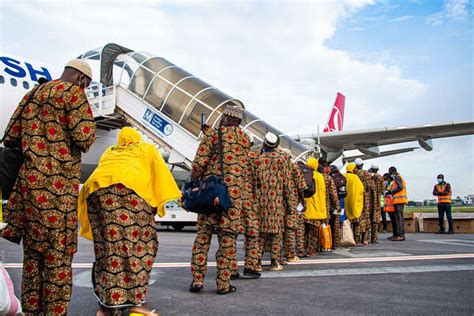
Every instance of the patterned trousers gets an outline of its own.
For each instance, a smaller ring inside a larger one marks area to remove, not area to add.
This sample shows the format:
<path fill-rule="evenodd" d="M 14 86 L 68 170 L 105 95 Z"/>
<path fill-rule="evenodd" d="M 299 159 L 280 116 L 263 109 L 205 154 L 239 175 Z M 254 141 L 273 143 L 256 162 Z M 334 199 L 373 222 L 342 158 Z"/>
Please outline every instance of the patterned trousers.
<path fill-rule="evenodd" d="M 231 270 L 237 270 L 237 263 L 235 259 L 236 247 L 235 234 L 227 231 L 217 230 L 219 248 L 216 253 L 217 271 L 217 276 L 216 280 L 217 290 L 225 290 L 229 288 L 230 282 Z M 192 254 L 191 271 L 193 275 L 193 282 L 203 282 L 207 271 L 207 266 L 208 254 L 212 237 L 213 227 L 208 225 L 198 225 L 196 238 L 193 245 Z"/>
<path fill-rule="evenodd" d="M 300 213 L 299 215 L 298 213 L 298 225 L 296 231 L 296 250 L 298 255 L 304 255 L 305 253 L 305 230 L 304 213 Z"/>
<path fill-rule="evenodd" d="M 145 301 L 151 272 L 158 250 L 158 241 L 154 217 L 157 211 L 132 190 L 120 184 L 116 184 L 96 191 L 90 195 L 87 201 L 89 210 L 89 218 L 91 223 L 94 239 L 95 260 L 92 277 L 95 294 L 101 304 L 110 308 L 116 308 L 130 306 L 139 306 Z"/>
<path fill-rule="evenodd" d="M 284 245 L 284 250 L 288 259 L 290 258 L 294 258 L 296 255 L 295 249 L 296 243 L 296 229 L 292 228 L 286 227 L 284 233 L 284 239 L 283 237 Z"/>
<path fill-rule="evenodd" d="M 360 218 L 356 219 L 351 220 L 352 228 L 354 236 L 354 240 L 356 244 L 360 244 L 361 242 L 361 231 Z"/>
<path fill-rule="evenodd" d="M 22 284 L 22 306 L 24 315 L 66 315 L 72 291 L 72 270 L 71 265 L 73 256 L 51 249 L 47 249 L 43 254 L 25 245 L 24 246 L 24 254 Z"/>
<path fill-rule="evenodd" d="M 331 214 L 330 221 L 331 230 L 332 236 L 332 244 L 333 248 L 338 247 L 342 238 L 342 230 L 340 220 L 340 216 L 338 215 Z"/>
<path fill-rule="evenodd" d="M 265 251 L 265 246 L 268 244 L 271 257 L 272 260 L 280 260 L 281 254 L 281 245 L 282 241 L 281 236 L 282 238 L 281 233 L 267 233 L 261 232 L 259 236 L 259 258 L 258 258 L 260 261 Z"/>
<path fill-rule="evenodd" d="M 258 267 L 259 251 L 259 237 L 257 236 L 252 236 L 246 235 L 245 238 L 245 264 L 244 268 L 249 270 L 256 271 L 257 271 Z"/>
<path fill-rule="evenodd" d="M 321 224 L 321 221 L 317 220 L 313 220 L 311 224 L 309 223 L 305 223 L 305 244 L 306 254 L 312 256 L 316 255 L 317 253 L 319 242 L 319 228 Z"/>

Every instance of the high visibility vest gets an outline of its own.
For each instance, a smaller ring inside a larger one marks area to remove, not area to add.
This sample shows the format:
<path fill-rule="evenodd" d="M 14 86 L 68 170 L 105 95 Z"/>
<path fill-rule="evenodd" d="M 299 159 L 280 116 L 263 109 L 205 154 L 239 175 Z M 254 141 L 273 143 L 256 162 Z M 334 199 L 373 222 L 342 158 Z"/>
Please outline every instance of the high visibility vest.
<path fill-rule="evenodd" d="M 408 199 L 406 189 L 406 184 L 403 178 L 399 175 L 398 175 L 402 181 L 402 183 L 403 189 L 398 192 L 394 194 L 393 195 L 393 204 L 408 204 Z M 397 188 L 397 184 L 395 180 L 394 179 L 392 183 L 390 189 L 392 190 L 396 188 Z"/>
<path fill-rule="evenodd" d="M 438 195 L 438 204 L 451 204 L 452 202 L 452 196 L 450 191 L 449 194 L 450 195 Z M 436 187 L 438 193 L 444 191 L 444 186 L 442 186 L 438 184 Z"/>
<path fill-rule="evenodd" d="M 386 196 L 385 199 L 384 204 L 385 202 L 383 211 L 386 212 L 394 212 L 395 210 L 393 202 L 393 198 L 390 196 Z"/>

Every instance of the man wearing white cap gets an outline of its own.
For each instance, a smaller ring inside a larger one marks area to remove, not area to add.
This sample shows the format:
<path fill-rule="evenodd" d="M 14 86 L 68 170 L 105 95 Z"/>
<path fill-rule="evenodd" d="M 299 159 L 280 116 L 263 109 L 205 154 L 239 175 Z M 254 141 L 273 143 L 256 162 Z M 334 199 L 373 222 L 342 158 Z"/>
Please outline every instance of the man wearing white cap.
<path fill-rule="evenodd" d="M 9 224 L 0 232 L 0 236 L 23 241 L 24 254 L 22 288 L 22 306 L 25 314 L 63 315 L 67 314 L 72 288 L 72 272 L 71 265 L 73 256 L 77 249 L 77 211 L 76 207 L 80 180 L 81 152 L 86 152 L 95 140 L 95 124 L 90 107 L 83 89 L 89 85 L 92 77 L 92 70 L 84 60 L 72 60 L 67 63 L 60 79 L 44 83 L 28 93 L 22 100 L 11 118 L 3 140 L 6 147 L 20 147 L 25 158 L 13 191 L 5 209 L 5 221 Z"/>
<path fill-rule="evenodd" d="M 289 192 L 288 182 L 289 166 L 289 159 L 287 155 L 281 151 L 277 150 L 279 143 L 279 137 L 273 133 L 269 132 L 264 136 L 264 141 L 257 160 L 255 159 L 257 180 L 256 191 L 256 200 L 258 204 L 258 209 L 260 213 L 260 236 L 259 241 L 260 261 L 267 243 L 271 252 L 271 265 L 270 270 L 279 271 L 282 267 L 279 262 L 281 255 L 281 249 L 282 243 L 281 238 L 281 234 L 284 227 L 284 221 L 286 210 L 285 205 L 289 200 L 288 194 Z"/>
<path fill-rule="evenodd" d="M 371 223 L 371 243 L 375 244 L 378 243 L 378 232 L 382 209 L 381 204 L 381 200 L 383 200 L 384 187 L 383 183 L 384 181 L 383 176 L 377 173 L 379 169 L 378 164 L 372 164 L 371 168 L 368 171 L 372 178 L 374 189 L 372 190 L 371 199 L 370 219 Z"/>

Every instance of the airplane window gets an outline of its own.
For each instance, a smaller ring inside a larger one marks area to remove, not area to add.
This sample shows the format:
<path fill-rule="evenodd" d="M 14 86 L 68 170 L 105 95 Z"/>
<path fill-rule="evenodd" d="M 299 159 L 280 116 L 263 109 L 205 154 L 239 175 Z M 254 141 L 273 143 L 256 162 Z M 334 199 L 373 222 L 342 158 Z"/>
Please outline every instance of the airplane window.
<path fill-rule="evenodd" d="M 3 76 L 0 76 L 0 84 L 4 84 L 5 80 Z"/>
<path fill-rule="evenodd" d="M 23 86 L 25 89 L 29 89 L 29 83 L 25 81 L 23 81 Z"/>
<path fill-rule="evenodd" d="M 10 81 L 11 85 L 15 87 L 17 86 L 17 80 L 15 78 L 11 78 Z"/>

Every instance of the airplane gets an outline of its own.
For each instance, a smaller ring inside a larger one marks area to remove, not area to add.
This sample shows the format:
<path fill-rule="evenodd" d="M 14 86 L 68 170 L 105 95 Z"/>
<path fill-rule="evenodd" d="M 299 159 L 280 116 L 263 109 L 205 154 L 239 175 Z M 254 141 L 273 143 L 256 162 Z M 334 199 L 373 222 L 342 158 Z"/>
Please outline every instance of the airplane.
<path fill-rule="evenodd" d="M 349 162 L 359 157 L 363 159 L 369 159 L 409 152 L 419 147 L 410 147 L 381 151 L 379 146 L 417 141 L 422 149 L 429 151 L 433 149 L 433 139 L 474 134 L 474 121 L 456 122 L 435 125 L 429 124 L 423 126 L 383 128 L 347 131 L 343 130 L 345 102 L 345 96 L 338 92 L 326 125 L 321 134 L 317 133 L 291 136 L 295 140 L 299 141 L 317 152 L 331 162 L 342 156 L 343 162 Z M 0 56 L 0 89 L 2 97 L 2 115 L 0 119 L 0 135 L 3 135 L 10 116 L 13 112 L 22 96 L 35 85 L 40 76 L 50 80 L 61 72 L 52 71 L 43 64 L 38 65 L 24 59 L 12 56 Z M 115 144 L 118 131 L 113 129 L 98 129 L 96 142 L 88 153 L 83 155 L 82 170 L 84 179 L 93 171 L 101 154 L 110 146 Z M 358 149 L 362 154 L 357 156 L 345 157 L 344 152 Z M 181 182 L 184 176 L 180 174 Z"/>

